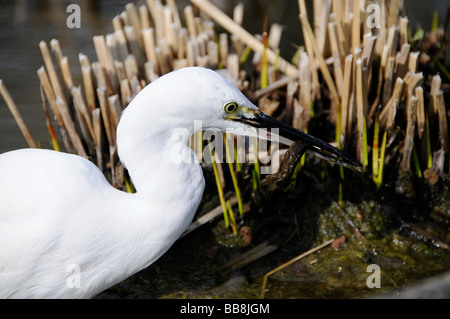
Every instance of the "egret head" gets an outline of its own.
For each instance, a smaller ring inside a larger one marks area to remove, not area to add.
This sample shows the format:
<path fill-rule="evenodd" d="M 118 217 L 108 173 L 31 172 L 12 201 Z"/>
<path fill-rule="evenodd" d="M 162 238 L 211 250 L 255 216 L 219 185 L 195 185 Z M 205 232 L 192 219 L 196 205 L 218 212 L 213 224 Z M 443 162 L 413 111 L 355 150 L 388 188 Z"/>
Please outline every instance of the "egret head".
<path fill-rule="evenodd" d="M 258 136 L 258 129 L 267 129 L 272 130 L 262 136 L 267 139 L 276 134 L 280 136 L 280 141 L 288 145 L 296 141 L 304 143 L 307 147 L 308 151 L 328 160 L 336 162 L 341 165 L 358 169 L 361 165 L 352 157 L 320 140 L 293 128 L 288 125 L 265 114 L 258 108 L 235 86 L 215 71 L 199 67 L 188 67 L 167 74 L 153 82 L 137 95 L 124 112 L 121 122 L 126 118 L 135 117 L 133 121 L 125 120 L 137 130 L 140 124 L 144 123 L 147 129 L 158 129 L 163 132 L 178 128 L 186 129 L 191 134 L 201 130 L 220 130 L 248 136 Z M 118 136 L 121 131 L 119 123 Z"/>

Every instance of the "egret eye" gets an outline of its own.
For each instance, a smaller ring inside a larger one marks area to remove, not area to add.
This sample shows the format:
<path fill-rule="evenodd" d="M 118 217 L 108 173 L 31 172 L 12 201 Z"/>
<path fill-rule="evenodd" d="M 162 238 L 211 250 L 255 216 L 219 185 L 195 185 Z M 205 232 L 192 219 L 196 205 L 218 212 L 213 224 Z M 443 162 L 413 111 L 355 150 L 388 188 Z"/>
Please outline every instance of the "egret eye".
<path fill-rule="evenodd" d="M 238 104 L 235 102 L 231 102 L 227 103 L 224 107 L 225 112 L 228 113 L 232 113 L 236 111 L 238 107 Z"/>

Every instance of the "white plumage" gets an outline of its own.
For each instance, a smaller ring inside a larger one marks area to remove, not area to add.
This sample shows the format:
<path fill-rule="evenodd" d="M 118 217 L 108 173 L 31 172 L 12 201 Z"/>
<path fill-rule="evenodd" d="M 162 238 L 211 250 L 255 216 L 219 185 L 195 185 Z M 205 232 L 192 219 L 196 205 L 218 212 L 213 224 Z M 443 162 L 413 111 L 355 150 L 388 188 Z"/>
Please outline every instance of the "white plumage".
<path fill-rule="evenodd" d="M 162 77 L 142 90 L 123 113 L 118 127 L 117 138 L 119 156 L 128 171 L 137 190 L 136 194 L 129 194 L 113 188 L 94 164 L 79 156 L 47 150 L 27 149 L 10 152 L 0 155 L 0 175 L 3 181 L 0 185 L 0 297 L 9 298 L 90 298 L 151 264 L 165 253 L 191 222 L 203 194 L 204 180 L 200 165 L 193 160 L 194 155 L 186 142 L 194 130 L 194 121 L 202 121 L 204 130 L 207 126 L 221 128 L 245 125 L 224 120 L 223 103 L 233 100 L 250 107 L 254 107 L 236 88 L 213 71 L 200 68 L 186 68 Z"/>
<path fill-rule="evenodd" d="M 90 298 L 148 266 L 164 254 L 190 224 L 203 194 L 204 180 L 201 168 L 187 142 L 201 120 L 200 130 L 212 128 L 222 130 L 232 127 L 237 134 L 252 135 L 251 126 L 261 127 L 267 124 L 271 127 L 282 127 L 281 135 L 291 139 L 304 139 L 305 135 L 263 114 L 234 86 L 212 70 L 195 67 L 172 72 L 151 83 L 139 93 L 122 114 L 117 131 L 118 155 L 128 171 L 137 190 L 136 194 L 125 193 L 112 187 L 94 164 L 78 156 L 47 150 L 27 149 L 10 152 L 0 155 L 0 281 L 0 298 Z M 319 145 L 337 156 L 340 160 L 356 165 L 343 154 L 329 146 Z M 236 102 L 237 109 L 223 107 L 230 102 Z M 308 136 L 307 145 L 314 145 L 317 141 Z"/>

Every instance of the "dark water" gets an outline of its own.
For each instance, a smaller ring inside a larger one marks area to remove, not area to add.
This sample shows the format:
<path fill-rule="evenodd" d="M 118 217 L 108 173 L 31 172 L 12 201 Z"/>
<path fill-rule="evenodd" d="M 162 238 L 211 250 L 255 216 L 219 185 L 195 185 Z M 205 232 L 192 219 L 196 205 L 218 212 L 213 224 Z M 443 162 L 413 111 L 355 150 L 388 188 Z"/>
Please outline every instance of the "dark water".
<path fill-rule="evenodd" d="M 106 34 L 112 31 L 112 18 L 123 10 L 131 0 L 74 0 L 70 1 L 48 0 L 0 0 L 0 79 L 3 79 L 13 98 L 19 108 L 35 139 L 41 142 L 44 147 L 49 147 L 48 135 L 45 125 L 39 88 L 39 82 L 36 71 L 43 63 L 38 44 L 42 39 L 48 43 L 52 38 L 58 38 L 64 53 L 69 59 L 75 82 L 81 84 L 78 57 L 79 52 L 87 54 L 91 61 L 96 60 L 92 38 L 96 34 Z M 244 26 L 252 33 L 261 33 L 264 17 L 267 16 L 269 25 L 276 22 L 285 26 L 282 41 L 281 55 L 287 59 L 291 59 L 295 46 L 302 44 L 297 1 L 293 0 L 272 1 L 268 0 L 245 0 Z M 0 97 L 0 153 L 28 146 L 4 102 Z M 446 9 L 450 2 L 443 0 L 426 1 L 406 0 L 411 25 L 422 24 L 427 31 L 430 25 L 433 10 L 439 10 L 440 21 L 444 21 Z M 81 29 L 69 29 L 65 23 L 69 14 L 65 10 L 70 3 L 78 3 L 81 8 Z M 232 9 L 239 1 L 214 0 L 216 4 L 231 16 Z M 181 9 L 188 5 L 188 0 L 177 1 Z M 145 1 L 133 1 L 138 5 L 145 3 Z"/>

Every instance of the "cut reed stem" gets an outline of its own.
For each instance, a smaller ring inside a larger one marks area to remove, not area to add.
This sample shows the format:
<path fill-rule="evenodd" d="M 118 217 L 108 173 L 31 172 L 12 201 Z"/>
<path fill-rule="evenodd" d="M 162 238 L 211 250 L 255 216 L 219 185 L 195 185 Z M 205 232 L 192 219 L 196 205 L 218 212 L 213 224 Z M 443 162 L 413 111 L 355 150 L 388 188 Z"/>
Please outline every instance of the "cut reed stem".
<path fill-rule="evenodd" d="M 38 147 L 28 127 L 25 122 L 12 98 L 3 81 L 0 78 L 0 93 L 5 101 L 8 107 L 19 127 L 28 144 L 32 148 L 36 148 Z"/>

